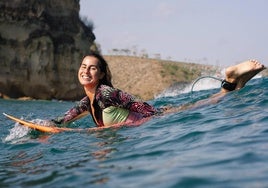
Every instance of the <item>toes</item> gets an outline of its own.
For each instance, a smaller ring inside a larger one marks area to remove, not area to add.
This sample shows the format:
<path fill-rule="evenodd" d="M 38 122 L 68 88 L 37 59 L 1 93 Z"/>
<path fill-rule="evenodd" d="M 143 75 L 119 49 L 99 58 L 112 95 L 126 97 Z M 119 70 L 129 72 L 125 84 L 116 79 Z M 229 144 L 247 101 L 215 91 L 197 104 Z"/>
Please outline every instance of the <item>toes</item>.
<path fill-rule="evenodd" d="M 253 65 L 260 65 L 260 64 L 257 60 L 253 59 L 249 61 L 255 64 Z"/>
<path fill-rule="evenodd" d="M 252 59 L 248 61 L 251 61 L 249 62 L 255 63 L 253 64 L 257 67 L 255 68 L 264 68 L 264 65 L 257 61 L 258 60 Z"/>
<path fill-rule="evenodd" d="M 259 62 L 257 60 L 253 59 L 249 60 L 252 62 Z"/>

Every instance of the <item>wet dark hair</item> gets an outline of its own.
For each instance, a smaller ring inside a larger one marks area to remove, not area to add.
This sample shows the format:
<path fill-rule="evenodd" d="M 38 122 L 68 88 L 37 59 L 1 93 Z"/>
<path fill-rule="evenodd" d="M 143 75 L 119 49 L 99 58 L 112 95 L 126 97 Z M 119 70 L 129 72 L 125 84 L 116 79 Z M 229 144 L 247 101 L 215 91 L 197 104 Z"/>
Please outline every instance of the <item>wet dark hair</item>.
<path fill-rule="evenodd" d="M 112 80 L 112 75 L 110 71 L 109 67 L 106 61 L 101 54 L 93 52 L 92 52 L 87 55 L 87 56 L 91 56 L 97 58 L 98 60 L 98 64 L 101 71 L 102 72 L 106 75 L 101 79 L 99 84 L 107 85 L 111 87 L 113 87 L 111 80 Z"/>

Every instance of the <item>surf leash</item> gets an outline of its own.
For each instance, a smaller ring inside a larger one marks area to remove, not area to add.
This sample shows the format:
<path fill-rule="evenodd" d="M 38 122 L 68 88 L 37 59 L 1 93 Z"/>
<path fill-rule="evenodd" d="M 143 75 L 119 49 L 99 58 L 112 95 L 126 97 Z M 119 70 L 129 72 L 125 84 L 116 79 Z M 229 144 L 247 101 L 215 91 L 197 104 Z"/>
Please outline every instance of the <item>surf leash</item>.
<path fill-rule="evenodd" d="M 222 82 L 223 80 L 219 78 L 212 76 L 201 76 L 203 77 L 198 77 L 193 83 L 191 89 L 191 95 L 193 93 L 194 87 L 197 82 L 202 79 L 207 78 L 211 78 L 219 81 Z"/>

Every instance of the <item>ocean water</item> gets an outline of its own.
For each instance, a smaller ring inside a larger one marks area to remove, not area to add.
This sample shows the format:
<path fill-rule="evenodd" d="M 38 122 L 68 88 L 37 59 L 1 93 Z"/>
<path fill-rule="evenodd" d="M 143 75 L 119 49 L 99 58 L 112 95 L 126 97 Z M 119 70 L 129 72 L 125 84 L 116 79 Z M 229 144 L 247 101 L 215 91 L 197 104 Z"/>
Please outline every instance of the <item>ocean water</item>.
<path fill-rule="evenodd" d="M 67 132 L 56 134 L 46 134 L 23 127 L 9 120 L 2 115 L 3 112 L 29 120 L 42 121 L 39 119 L 50 119 L 63 113 L 74 104 L 73 102 L 55 101 L 30 101 L 0 100 L 0 148 L 1 152 L 0 159 L 0 187 L 102 187 L 123 188 L 152 187 L 156 188 L 199 187 L 268 187 L 268 78 L 258 78 L 250 81 L 245 88 L 239 91 L 231 92 L 215 104 L 208 105 L 194 109 L 190 109 L 153 118 L 139 126 L 131 127 L 111 128 L 93 132 L 79 132 L 73 133 Z M 213 88 L 201 90 L 197 84 L 193 93 L 175 89 L 166 91 L 155 99 L 148 102 L 158 107 L 169 104 L 175 106 L 191 103 L 207 98 L 219 90 L 210 84 Z M 74 128 L 82 128 L 95 126 L 89 116 L 69 125 Z"/>

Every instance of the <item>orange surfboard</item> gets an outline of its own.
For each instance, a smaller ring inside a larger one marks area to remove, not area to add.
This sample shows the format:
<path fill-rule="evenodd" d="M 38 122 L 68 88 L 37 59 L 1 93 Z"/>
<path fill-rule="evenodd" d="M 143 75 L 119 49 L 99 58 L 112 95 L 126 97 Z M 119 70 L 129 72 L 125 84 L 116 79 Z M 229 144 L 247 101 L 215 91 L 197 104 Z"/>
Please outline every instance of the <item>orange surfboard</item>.
<path fill-rule="evenodd" d="M 3 113 L 3 115 L 12 120 L 26 127 L 28 127 L 42 132 L 51 133 L 69 132 L 93 132 L 98 131 L 109 128 L 119 128 L 123 126 L 138 126 L 147 121 L 148 119 L 149 118 L 144 118 L 144 120 L 139 121 L 135 124 L 136 123 L 132 123 L 126 124 L 128 123 L 123 123 L 115 124 L 110 126 L 104 127 L 106 126 L 101 127 L 83 128 L 84 129 L 78 128 L 70 128 L 62 127 L 50 126 L 46 126 L 35 123 L 28 121 L 20 119 L 11 115 L 9 115 L 5 113 Z"/>
<path fill-rule="evenodd" d="M 90 128 L 88 129 L 65 128 L 64 127 L 48 126 L 41 125 L 27 121 L 23 120 L 7 114 L 5 113 L 2 114 L 6 116 L 6 117 L 16 122 L 17 122 L 22 125 L 28 127 L 42 132 L 53 133 L 58 133 L 66 131 L 71 131 L 76 132 L 83 131 L 89 131 L 90 129 Z M 96 128 L 91 128 L 93 129 L 95 129 Z"/>

